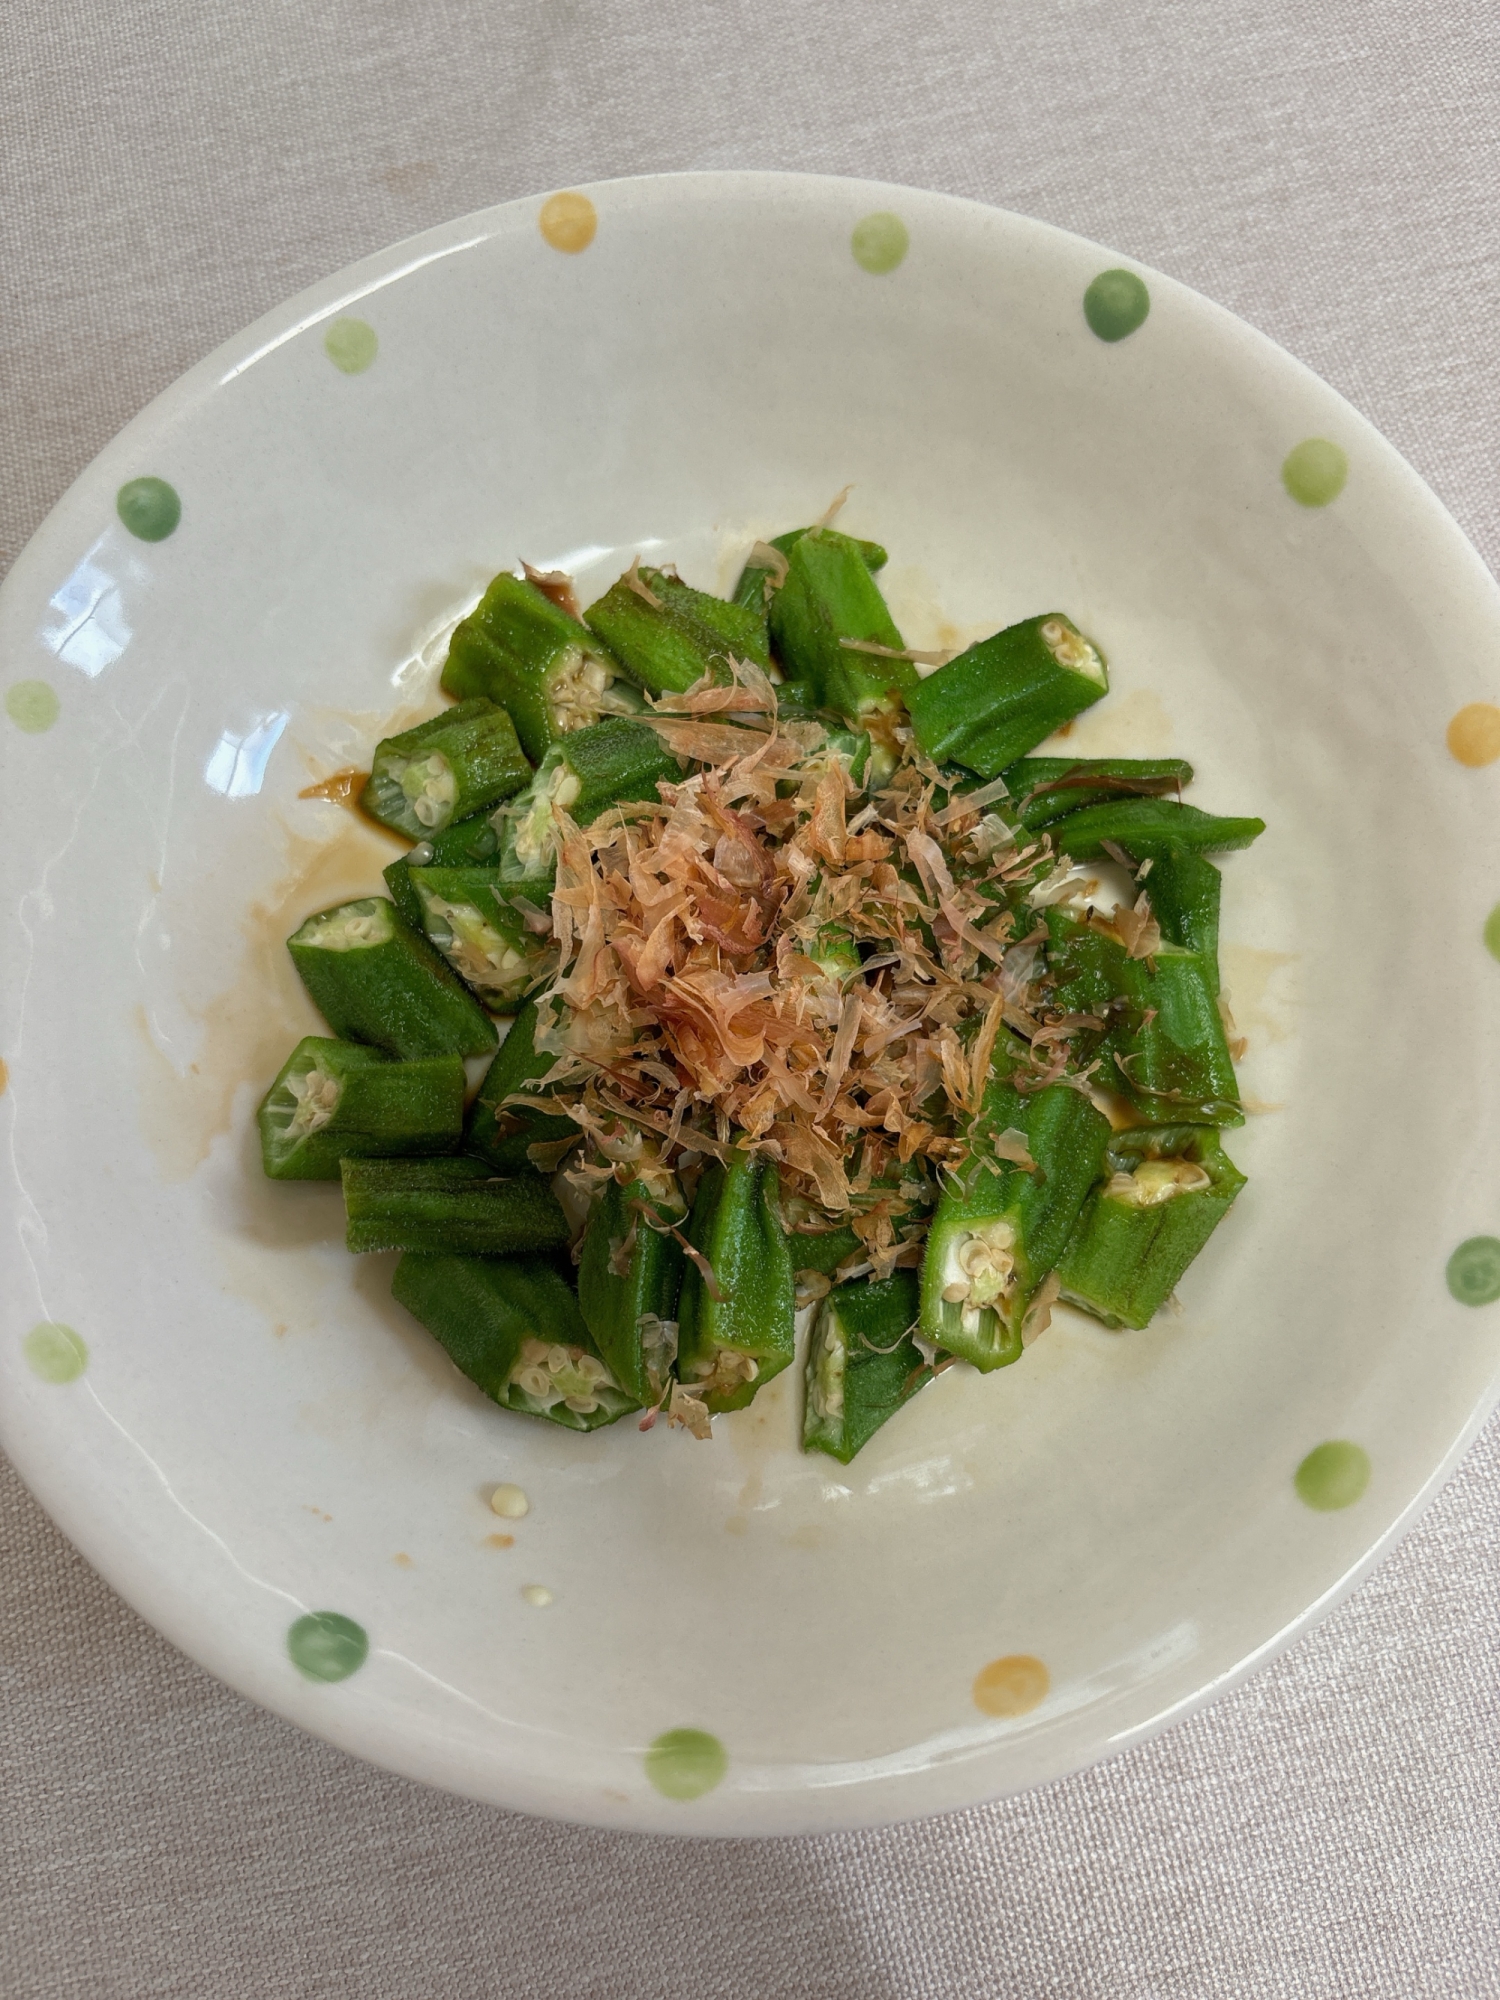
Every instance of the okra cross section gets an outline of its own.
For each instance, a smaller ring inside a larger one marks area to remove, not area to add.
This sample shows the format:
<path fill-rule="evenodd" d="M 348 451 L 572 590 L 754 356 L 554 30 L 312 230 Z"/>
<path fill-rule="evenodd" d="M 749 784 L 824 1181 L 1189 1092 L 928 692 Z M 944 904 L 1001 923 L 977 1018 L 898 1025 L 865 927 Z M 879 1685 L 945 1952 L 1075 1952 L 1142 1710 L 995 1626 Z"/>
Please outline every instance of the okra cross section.
<path fill-rule="evenodd" d="M 488 700 L 476 697 L 377 745 L 371 775 L 360 798 L 363 809 L 383 824 L 417 842 L 494 805 L 522 788 L 531 778 L 531 767 L 523 754 L 509 713 Z"/>
<path fill-rule="evenodd" d="M 500 1255 L 556 1249 L 568 1243 L 569 1229 L 562 1209 L 549 1184 L 534 1172 L 498 1177 L 485 1162 L 461 1156 L 441 1159 L 347 1159 L 341 1164 L 349 1250 L 358 1253 L 399 1250 L 433 1253 L 448 1250 L 474 1255 Z"/>
<path fill-rule="evenodd" d="M 551 1265 L 539 1259 L 408 1253 L 399 1260 L 392 1281 L 392 1295 L 440 1342 L 458 1369 L 501 1407 L 548 1420 L 576 1431 L 589 1431 L 611 1423 L 638 1405 L 618 1384 L 592 1342 L 570 1287 Z"/>
<path fill-rule="evenodd" d="M 898 693 L 916 687 L 915 667 L 900 656 L 905 644 L 865 560 L 865 545 L 826 527 L 803 532 L 789 549 L 787 577 L 773 597 L 769 613 L 772 645 L 788 680 L 805 684 L 815 705 L 852 720 L 895 707 Z"/>
<path fill-rule="evenodd" d="M 674 576 L 657 569 L 635 570 L 615 583 L 585 614 L 589 629 L 605 643 L 630 677 L 653 694 L 682 693 L 707 676 L 728 680 L 729 659 L 750 660 L 763 667 L 768 664 L 762 620 L 751 608 L 693 589 Z"/>
<path fill-rule="evenodd" d="M 820 1304 L 812 1327 L 807 1363 L 803 1440 L 805 1448 L 821 1450 L 846 1465 L 892 1415 L 934 1376 L 910 1336 L 918 1319 L 919 1285 L 916 1273 L 902 1270 L 884 1280 L 855 1282 L 833 1289 Z"/>
<path fill-rule="evenodd" d="M 1143 1328 L 1167 1299 L 1229 1209 L 1245 1182 L 1211 1129 L 1198 1126 L 1116 1133 L 1108 1151 L 1109 1178 L 1092 1194 L 1058 1267 L 1062 1298 L 1113 1327 Z"/>
<path fill-rule="evenodd" d="M 529 580 L 504 572 L 492 581 L 476 609 L 454 631 L 442 677 L 443 691 L 460 698 L 483 695 L 508 710 L 527 758 L 538 764 L 559 736 L 599 721 L 604 715 L 639 709 L 640 701 L 605 644 Z"/>
<path fill-rule="evenodd" d="M 493 1011 L 504 1012 L 518 1004 L 537 975 L 543 957 L 522 916 L 513 908 L 497 867 L 408 867 L 409 884 L 419 906 L 425 935 L 448 963 Z"/>
<path fill-rule="evenodd" d="M 763 1383 L 789 1365 L 795 1353 L 795 1309 L 792 1253 L 777 1208 L 778 1177 L 775 1166 L 758 1157 L 738 1155 L 727 1165 L 715 1161 L 704 1169 L 694 1200 L 687 1239 L 714 1273 L 712 1285 L 697 1260 L 688 1259 L 678 1306 L 678 1374 L 713 1414 L 747 1406 Z"/>
<path fill-rule="evenodd" d="M 591 1211 L 584 1236 L 578 1274 L 579 1303 L 591 1335 L 617 1380 L 642 1404 L 658 1404 L 667 1392 L 676 1355 L 677 1305 L 685 1258 L 672 1229 L 687 1213 L 674 1175 L 664 1169 L 622 1184 L 614 1177 L 605 1183 Z"/>
<path fill-rule="evenodd" d="M 443 1054 L 480 1055 L 494 1049 L 497 1033 L 488 1014 L 428 942 L 403 921 L 390 901 L 373 897 L 345 903 L 308 919 L 288 941 L 288 950 L 311 997 L 339 1038 L 367 1042 L 403 1060 Z"/>
<path fill-rule="evenodd" d="M 957 762 L 987 780 L 999 776 L 1053 732 L 1102 697 L 1109 688 L 1104 654 L 1064 615 L 1055 612 L 1021 622 L 979 642 L 907 691 L 907 705 L 918 744 L 935 763 Z"/>
<path fill-rule="evenodd" d="M 271 1178 L 338 1180 L 343 1157 L 440 1154 L 453 1151 L 459 1142 L 464 1114 L 465 1076 L 462 1057 L 450 1054 L 408 1062 L 394 1062 L 379 1050 L 353 1042 L 307 1036 L 297 1045 L 263 1099 L 257 1114 L 264 1171 Z"/>
<path fill-rule="evenodd" d="M 579 1138 L 582 1129 L 569 1117 L 550 1115 L 527 1106 L 507 1106 L 505 1100 L 515 1093 L 537 1094 L 532 1087 L 555 1065 L 555 1055 L 534 1048 L 539 1013 L 535 1003 L 528 1000 L 519 1010 L 484 1079 L 466 1120 L 465 1145 L 501 1172 L 523 1171 L 529 1164 L 529 1146 Z"/>
<path fill-rule="evenodd" d="M 656 798 L 659 781 L 677 782 L 682 768 L 650 725 L 624 718 L 614 718 L 568 734 L 546 754 L 531 784 L 496 815 L 501 840 L 500 875 L 507 884 L 546 886 L 556 871 L 559 811 L 568 815 L 578 826 L 587 827 L 613 804 Z"/>

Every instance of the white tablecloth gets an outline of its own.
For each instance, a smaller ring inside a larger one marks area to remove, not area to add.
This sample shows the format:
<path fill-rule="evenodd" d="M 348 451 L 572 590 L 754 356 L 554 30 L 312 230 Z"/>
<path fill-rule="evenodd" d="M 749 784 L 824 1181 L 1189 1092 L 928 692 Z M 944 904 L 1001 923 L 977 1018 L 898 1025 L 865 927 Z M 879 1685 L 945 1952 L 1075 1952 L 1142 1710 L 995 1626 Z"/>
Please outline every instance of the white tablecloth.
<path fill-rule="evenodd" d="M 726 165 L 845 172 L 952 190 L 1053 220 L 1185 280 L 1252 321 L 1337 385 L 1411 458 L 1494 566 L 1500 554 L 1500 266 L 1494 228 L 1500 141 L 1500 24 L 1488 0 L 954 0 L 937 9 L 880 0 L 319 0 L 13 1 L 0 24 L 0 564 L 8 562 L 75 473 L 137 408 L 225 335 L 314 278 L 427 224 L 512 196 L 612 175 Z M 279 2000 L 329 1994 L 369 2000 L 657 2000 L 661 1996 L 828 2000 L 1275 2000 L 1500 1995 L 1500 1426 L 1492 1425 L 1423 1524 L 1347 1606 L 1238 1693 L 1144 1749 L 1037 1794 L 945 1820 L 841 1840 L 677 1845 L 509 1818 L 366 1768 L 251 1707 L 184 1660 L 118 1602 L 0 1466 L 3 1797 L 0 1848 L 0 1993 L 8 2000 Z"/>

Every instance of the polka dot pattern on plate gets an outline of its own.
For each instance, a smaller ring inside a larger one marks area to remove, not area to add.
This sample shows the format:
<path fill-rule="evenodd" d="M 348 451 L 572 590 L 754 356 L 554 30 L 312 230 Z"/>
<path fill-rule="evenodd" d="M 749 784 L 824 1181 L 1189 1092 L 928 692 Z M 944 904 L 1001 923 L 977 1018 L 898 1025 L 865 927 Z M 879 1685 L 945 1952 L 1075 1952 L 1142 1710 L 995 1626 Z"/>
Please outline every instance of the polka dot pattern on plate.
<path fill-rule="evenodd" d="M 692 1801 L 715 1789 L 724 1777 L 728 1764 L 727 1754 L 717 1738 L 703 1730 L 679 1728 L 665 1732 L 653 1741 L 645 1756 L 645 1774 L 654 1788 L 666 1798 L 679 1801 Z"/>
<path fill-rule="evenodd" d="M 539 214 L 539 229 L 544 240 L 554 249 L 569 254 L 579 254 L 593 242 L 597 229 L 597 211 L 589 197 L 575 191 L 559 191 L 545 201 Z"/>
<path fill-rule="evenodd" d="M 142 476 L 127 482 L 118 489 L 115 506 L 120 519 L 131 535 L 148 542 L 159 542 L 170 536 L 180 523 L 181 501 L 175 489 L 163 479 L 153 476 Z"/>
<path fill-rule="evenodd" d="M 1001 1718 L 1019 1717 L 1035 1708 L 1044 1700 L 1050 1689 L 1050 1674 L 1044 1663 L 1037 1657 L 1019 1654 L 1000 1657 L 987 1663 L 976 1676 L 972 1685 L 972 1697 L 976 1706 L 985 1714 Z"/>
<path fill-rule="evenodd" d="M 872 275 L 885 275 L 896 269 L 904 259 L 909 247 L 909 231 L 900 217 L 890 212 L 875 212 L 860 219 L 851 233 L 851 250 L 857 265 Z"/>
<path fill-rule="evenodd" d="M 49 683 L 34 678 L 13 683 L 5 690 L 5 711 L 16 727 L 29 734 L 40 734 L 51 728 L 58 718 L 60 711 L 59 697 Z"/>
<path fill-rule="evenodd" d="M 1500 1299 L 1500 1239 L 1490 1236 L 1478 1236 L 1466 1240 L 1455 1249 L 1448 1261 L 1445 1273 L 1447 1286 L 1454 1299 L 1469 1306 L 1482 1306 Z"/>
<path fill-rule="evenodd" d="M 1447 748 L 1456 761 L 1469 768 L 1480 768 L 1500 759 L 1500 706 L 1478 702 L 1466 705 L 1453 716 L 1446 730 Z"/>
<path fill-rule="evenodd" d="M 1136 331 L 1145 322 L 1150 310 L 1150 294 L 1145 282 L 1134 272 L 1124 269 L 1111 269 L 1097 275 L 1084 292 L 1083 309 L 1086 322 L 1098 338 L 1109 343 L 1120 341 Z"/>
<path fill-rule="evenodd" d="M 341 372 L 351 375 L 361 373 L 368 369 L 376 358 L 379 343 L 375 329 L 362 319 L 351 317 L 340 317 L 332 322 L 325 332 L 323 345 L 328 358 Z"/>
<path fill-rule="evenodd" d="M 306 1614 L 295 1621 L 288 1630 L 286 1644 L 291 1661 L 306 1678 L 320 1682 L 331 1683 L 345 1680 L 363 1665 L 369 1650 L 368 1634 L 356 1622 L 337 1612 L 321 1611 Z"/>
<path fill-rule="evenodd" d="M 33 1373 L 47 1383 L 58 1385 L 70 1383 L 82 1375 L 87 1367 L 88 1353 L 86 1344 L 72 1327 L 55 1321 L 35 1325 L 23 1340 L 23 1353 Z"/>
<path fill-rule="evenodd" d="M 1360 1445 L 1344 1440 L 1332 1440 L 1316 1446 L 1299 1464 L 1294 1481 L 1297 1494 L 1308 1507 L 1318 1511 L 1336 1511 L 1352 1505 L 1363 1496 L 1372 1473 L 1368 1453 Z"/>
<path fill-rule="evenodd" d="M 1486 947 L 1495 958 L 1500 959 L 1500 904 L 1491 911 L 1486 921 L 1482 935 Z"/>
<path fill-rule="evenodd" d="M 1308 509 L 1329 505 L 1342 491 L 1347 480 L 1348 464 L 1346 455 L 1339 445 L 1324 438 L 1309 438 L 1294 446 L 1283 462 L 1281 474 L 1284 487 L 1293 500 Z"/>

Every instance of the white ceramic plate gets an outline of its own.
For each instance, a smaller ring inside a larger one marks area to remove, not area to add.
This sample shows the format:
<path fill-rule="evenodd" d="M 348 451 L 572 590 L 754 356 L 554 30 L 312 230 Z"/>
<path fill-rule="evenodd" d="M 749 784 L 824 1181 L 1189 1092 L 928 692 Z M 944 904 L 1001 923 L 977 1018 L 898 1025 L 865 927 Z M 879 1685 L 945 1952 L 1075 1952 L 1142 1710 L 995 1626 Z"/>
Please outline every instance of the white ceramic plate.
<path fill-rule="evenodd" d="M 1148 318 L 1092 330 L 1086 288 L 1119 260 L 1038 223 L 938 195 L 850 181 L 725 174 L 620 182 L 469 217 L 332 278 L 251 328 L 137 419 L 75 484 L 2 591 L 5 1115 L 16 1220 L 4 1232 L 3 1443 L 66 1531 L 107 1578 L 177 1645 L 259 1701 L 352 1751 L 431 1782 L 529 1811 L 681 1832 L 766 1833 L 868 1824 L 962 1805 L 1055 1776 L 1142 1738 L 1244 1674 L 1347 1591 L 1444 1478 L 1489 1408 L 1500 1362 L 1494 1118 L 1500 969 L 1484 947 L 1486 916 L 1500 891 L 1496 772 L 1466 766 L 1444 741 L 1450 721 L 1497 692 L 1500 603 L 1477 559 L 1425 487 L 1344 402 L 1246 325 L 1154 273 Z M 390 1259 L 351 1260 L 341 1247 L 338 1189 L 261 1179 L 250 1130 L 258 1095 L 297 1035 L 318 1028 L 281 948 L 304 914 L 371 886 L 392 850 L 335 805 L 298 798 L 309 782 L 361 760 L 395 714 L 431 708 L 437 638 L 517 558 L 574 569 L 591 592 L 641 550 L 726 588 L 749 541 L 818 514 L 852 480 L 844 526 L 885 542 L 885 582 L 910 642 L 970 636 L 1063 605 L 1108 651 L 1116 691 L 1078 726 L 1071 748 L 1186 754 L 1199 803 L 1268 822 L 1260 843 L 1226 864 L 1225 979 L 1248 1041 L 1247 1094 L 1267 1108 L 1230 1139 L 1251 1180 L 1236 1212 L 1146 1333 L 1114 1335 L 1063 1313 L 1020 1366 L 986 1379 L 954 1369 L 896 1420 L 847 1471 L 796 1449 L 796 1379 L 789 1373 L 707 1445 L 628 1423 L 584 1439 L 496 1411 L 387 1296 Z M 1500 751 L 1486 706 L 1454 726 L 1470 760 Z M 497 1481 L 523 1487 L 531 1509 L 508 1523 L 487 1506 Z"/>

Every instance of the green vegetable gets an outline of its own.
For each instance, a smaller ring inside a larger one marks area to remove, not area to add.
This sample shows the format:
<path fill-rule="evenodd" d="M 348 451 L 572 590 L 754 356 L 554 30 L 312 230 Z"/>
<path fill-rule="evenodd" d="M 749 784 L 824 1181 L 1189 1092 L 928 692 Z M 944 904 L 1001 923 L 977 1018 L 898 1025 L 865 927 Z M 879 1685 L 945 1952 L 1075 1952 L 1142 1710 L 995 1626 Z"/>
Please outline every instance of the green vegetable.
<path fill-rule="evenodd" d="M 417 866 L 464 867 L 495 863 L 501 842 L 491 813 L 479 813 L 453 823 L 420 842 L 382 871 L 391 898 L 403 920 L 416 930 L 423 930 L 422 904 L 410 882 L 409 869 Z"/>
<path fill-rule="evenodd" d="M 347 1219 L 347 1247 L 354 1252 L 397 1250 L 493 1255 L 550 1250 L 565 1244 L 570 1236 L 565 1216 L 547 1181 L 532 1173 L 500 1178 L 483 1162 L 466 1157 L 434 1159 L 346 1159 L 341 1167 Z"/>
<path fill-rule="evenodd" d="M 454 631 L 442 679 L 443 691 L 459 697 L 483 695 L 508 709 L 526 755 L 537 764 L 560 736 L 599 721 L 603 715 L 639 706 L 639 698 L 621 677 L 619 665 L 595 636 L 531 582 L 504 572 L 493 580 L 475 610 Z"/>
<path fill-rule="evenodd" d="M 915 668 L 909 660 L 859 650 L 868 643 L 900 654 L 905 645 L 862 554 L 862 545 L 830 528 L 816 528 L 801 533 L 789 552 L 787 577 L 770 602 L 770 629 L 773 648 L 789 680 L 804 683 L 814 704 L 850 719 L 895 709 L 899 692 L 916 687 Z"/>
<path fill-rule="evenodd" d="M 1106 664 L 1101 651 L 1060 612 L 1020 622 L 973 646 L 908 690 L 907 705 L 918 744 L 935 763 L 956 761 L 987 780 L 1001 774 L 1053 732 L 1104 695 L 1108 688 Z"/>
<path fill-rule="evenodd" d="M 750 659 L 763 667 L 769 664 L 759 615 L 741 605 L 696 591 L 663 571 L 648 568 L 621 579 L 585 613 L 588 626 L 607 644 L 631 678 L 652 693 L 684 692 L 706 676 L 728 679 L 728 659 Z"/>
<path fill-rule="evenodd" d="M 1028 1315 L 1044 1281 L 1061 1255 L 1103 1162 L 1110 1126 L 1081 1092 L 1059 1083 L 1025 1095 L 1008 1080 L 1016 1052 L 1007 1040 L 1001 1046 L 979 1116 L 971 1128 L 971 1159 L 963 1183 L 942 1193 L 928 1235 L 921 1280 L 921 1331 L 928 1340 L 986 1372 L 1019 1359 Z M 994 1149 L 1021 1137 L 1036 1169 L 1007 1162 Z"/>
<path fill-rule="evenodd" d="M 1110 1177 L 1091 1197 L 1058 1266 L 1062 1298 L 1114 1327 L 1143 1328 L 1168 1297 L 1232 1204 L 1245 1182 L 1211 1130 L 1197 1125 L 1116 1133 L 1109 1146 Z"/>
<path fill-rule="evenodd" d="M 257 1115 L 265 1174 L 275 1179 L 338 1179 L 344 1157 L 436 1154 L 454 1151 L 462 1130 L 465 1088 L 463 1058 L 448 1054 L 405 1063 L 392 1061 L 381 1051 L 353 1042 L 308 1036 L 298 1043 L 261 1103 Z"/>
<path fill-rule="evenodd" d="M 1056 848 L 1078 861 L 1100 857 L 1108 840 L 1139 859 L 1161 855 L 1174 846 L 1197 852 L 1243 848 L 1255 840 L 1266 825 L 1260 818 L 1222 818 L 1165 798 L 1137 797 L 1084 807 L 1056 820 L 1047 828 Z"/>
<path fill-rule="evenodd" d="M 351 901 L 309 918 L 288 941 L 288 949 L 309 993 L 339 1038 L 368 1042 L 403 1060 L 443 1054 L 480 1055 L 495 1047 L 496 1031 L 488 1015 L 424 938 L 402 922 L 391 902 L 375 897 Z"/>
<path fill-rule="evenodd" d="M 1149 960 L 1125 959 L 1122 966 L 1122 993 L 1128 1007 L 1106 1043 L 1140 1117 L 1150 1124 L 1196 1123 L 1236 1126 L 1244 1122 L 1237 1081 L 1217 1000 L 1217 971 L 1201 953 L 1164 944 Z M 1100 1076 L 1107 1087 L 1117 1088 L 1112 1078 Z"/>
<path fill-rule="evenodd" d="M 909 1335 L 918 1315 L 919 1287 L 915 1272 L 898 1271 L 885 1281 L 852 1283 L 832 1290 L 822 1302 L 813 1324 L 806 1368 L 806 1397 L 803 1436 L 804 1448 L 822 1450 L 847 1465 L 880 1427 L 933 1376 Z"/>
<path fill-rule="evenodd" d="M 555 1065 L 556 1057 L 533 1047 L 538 1015 L 535 1003 L 528 1000 L 517 1014 L 483 1081 L 469 1113 L 465 1133 L 465 1146 L 499 1170 L 512 1173 L 530 1166 L 528 1147 L 580 1136 L 580 1127 L 567 1116 L 554 1116 L 524 1107 L 504 1108 L 504 1100 L 514 1092 L 527 1091 Z"/>
<path fill-rule="evenodd" d="M 798 541 L 809 532 L 809 528 L 799 528 L 776 537 L 768 544 L 757 544 L 747 558 L 731 597 L 735 603 L 756 613 L 762 621 L 763 629 L 767 623 L 770 603 L 777 587 L 777 577 L 783 573 L 781 566 L 757 552 L 767 547 L 786 557 Z M 849 538 L 860 551 L 867 568 L 873 573 L 883 567 L 888 560 L 887 551 L 877 543 Z"/>
<path fill-rule="evenodd" d="M 1192 782 L 1193 767 L 1183 759 L 1078 759 L 1030 757 L 1007 767 L 1002 776 L 1019 813 L 1020 824 L 1034 833 L 1082 807 L 1135 795 L 1169 794 Z"/>
<path fill-rule="evenodd" d="M 507 899 L 508 891 L 495 867 L 409 867 L 408 881 L 421 910 L 422 927 L 433 946 L 494 1011 L 506 1012 L 517 1004 L 537 975 L 543 959 L 536 940 Z"/>
<path fill-rule="evenodd" d="M 583 1242 L 578 1274 L 579 1303 L 589 1331 L 617 1380 L 642 1404 L 659 1404 L 667 1390 L 676 1353 L 676 1312 L 684 1262 L 682 1250 L 666 1225 L 680 1223 L 687 1211 L 674 1177 L 667 1173 L 660 1181 L 636 1179 L 623 1187 L 614 1177 L 605 1183 L 590 1214 Z"/>
<path fill-rule="evenodd" d="M 579 827 L 587 827 L 613 804 L 656 798 L 659 781 L 677 782 L 683 773 L 650 725 L 618 717 L 571 733 L 548 752 L 529 787 L 502 809 L 496 820 L 501 833 L 501 879 L 510 884 L 546 886 L 555 874 L 557 851 L 557 814 L 564 811 Z"/>
<path fill-rule="evenodd" d="M 1219 870 L 1201 854 L 1182 848 L 1172 848 L 1155 859 L 1143 884 L 1165 942 L 1194 950 L 1216 996 L 1219 989 L 1218 955 L 1221 878 Z"/>
<path fill-rule="evenodd" d="M 381 823 L 418 841 L 519 791 L 531 778 L 531 768 L 523 755 L 509 714 L 486 699 L 472 699 L 377 745 L 370 777 L 359 800 L 362 808 Z"/>
<path fill-rule="evenodd" d="M 861 1240 L 851 1227 L 841 1226 L 816 1232 L 788 1231 L 788 1243 L 795 1274 L 809 1269 L 832 1277 L 838 1267 L 865 1250 Z"/>
<path fill-rule="evenodd" d="M 636 1405 L 616 1382 L 595 1349 L 570 1288 L 556 1270 L 542 1260 L 408 1253 L 397 1263 L 391 1293 L 439 1341 L 459 1370 L 502 1407 L 547 1419 L 574 1430 L 589 1431 L 614 1421 Z"/>
<path fill-rule="evenodd" d="M 775 1206 L 779 1180 L 774 1166 L 758 1157 L 738 1157 L 728 1166 L 715 1162 L 704 1169 L 694 1202 L 687 1238 L 714 1271 L 713 1289 L 695 1261 L 687 1263 L 678 1307 L 680 1379 L 714 1414 L 746 1406 L 763 1384 L 793 1360 L 795 1309 L 792 1253 Z"/>

